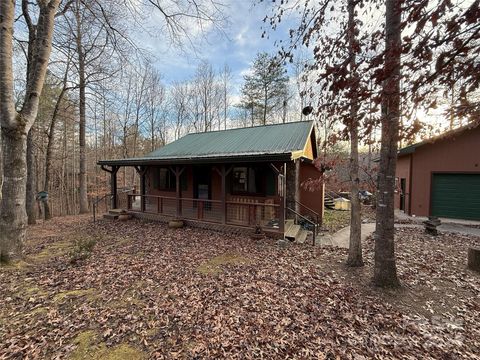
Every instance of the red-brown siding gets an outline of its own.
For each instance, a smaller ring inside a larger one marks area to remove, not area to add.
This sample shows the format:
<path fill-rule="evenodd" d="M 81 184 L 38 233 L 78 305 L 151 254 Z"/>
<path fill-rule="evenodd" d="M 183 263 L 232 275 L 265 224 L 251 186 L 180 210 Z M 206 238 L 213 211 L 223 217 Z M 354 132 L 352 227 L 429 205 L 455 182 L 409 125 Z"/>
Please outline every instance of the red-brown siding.
<path fill-rule="evenodd" d="M 324 184 L 320 182 L 318 189 L 311 191 L 305 188 L 306 187 L 301 185 L 306 181 L 310 179 L 314 180 L 319 179 L 321 174 L 319 170 L 312 164 L 305 162 L 301 162 L 300 169 L 300 202 L 306 206 L 310 208 L 319 214 L 323 218 L 324 205 L 323 207 L 324 200 L 323 197 L 324 193 L 323 190 Z"/>
<path fill-rule="evenodd" d="M 400 157 L 397 162 L 396 173 L 396 177 L 398 180 L 394 198 L 395 202 L 395 208 L 400 208 L 400 192 L 401 190 L 400 185 L 400 181 L 402 178 L 406 180 L 405 203 L 405 212 L 409 212 L 410 206 L 410 185 L 411 181 L 410 177 L 411 155 Z"/>

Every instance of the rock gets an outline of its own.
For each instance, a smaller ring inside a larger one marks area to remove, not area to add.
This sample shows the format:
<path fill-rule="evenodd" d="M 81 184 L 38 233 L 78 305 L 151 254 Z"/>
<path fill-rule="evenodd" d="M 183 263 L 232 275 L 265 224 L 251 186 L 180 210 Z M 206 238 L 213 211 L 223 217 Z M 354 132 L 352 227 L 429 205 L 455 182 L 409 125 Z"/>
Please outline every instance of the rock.
<path fill-rule="evenodd" d="M 118 220 L 122 221 L 126 221 L 131 219 L 133 217 L 130 215 L 125 213 L 124 215 L 122 212 L 122 214 L 118 216 Z"/>
<path fill-rule="evenodd" d="M 253 233 L 255 234 L 251 234 L 251 238 L 254 240 L 262 240 L 266 238 L 264 237 L 266 237 L 264 233 Z"/>
<path fill-rule="evenodd" d="M 185 225 L 184 224 L 183 220 L 179 219 L 174 219 L 176 220 L 170 220 L 168 224 L 169 228 L 181 228 Z"/>
<path fill-rule="evenodd" d="M 423 222 L 425 226 L 425 231 L 426 233 L 437 237 L 438 233 L 437 227 L 441 225 L 441 222 L 439 218 L 434 216 L 429 216 L 428 220 L 427 220 Z"/>
<path fill-rule="evenodd" d="M 281 249 L 286 249 L 289 245 L 289 241 L 284 239 L 281 239 L 277 241 L 277 246 Z"/>
<path fill-rule="evenodd" d="M 469 247 L 468 252 L 468 268 L 475 271 L 480 272 L 480 248 Z"/>

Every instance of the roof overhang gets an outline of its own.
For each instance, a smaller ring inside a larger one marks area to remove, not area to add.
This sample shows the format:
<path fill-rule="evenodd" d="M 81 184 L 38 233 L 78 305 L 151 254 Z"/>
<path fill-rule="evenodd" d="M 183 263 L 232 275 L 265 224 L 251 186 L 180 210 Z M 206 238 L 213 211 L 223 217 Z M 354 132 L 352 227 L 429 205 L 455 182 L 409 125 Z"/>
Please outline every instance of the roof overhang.
<path fill-rule="evenodd" d="M 288 152 L 289 153 L 273 154 L 264 154 L 242 155 L 220 156 L 210 156 L 187 158 L 137 158 L 123 159 L 101 160 L 97 162 L 98 165 L 115 166 L 127 166 L 150 165 L 171 165 L 194 164 L 208 164 L 231 163 L 262 162 L 272 162 L 279 161 L 284 162 L 292 160 L 292 153 Z"/>

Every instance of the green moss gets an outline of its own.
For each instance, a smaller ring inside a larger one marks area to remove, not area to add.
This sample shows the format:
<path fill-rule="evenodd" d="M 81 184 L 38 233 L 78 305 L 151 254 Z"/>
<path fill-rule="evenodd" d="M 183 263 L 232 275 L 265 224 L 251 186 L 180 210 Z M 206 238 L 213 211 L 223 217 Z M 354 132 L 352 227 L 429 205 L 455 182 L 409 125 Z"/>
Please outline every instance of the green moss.
<path fill-rule="evenodd" d="M 140 360 L 146 358 L 145 354 L 141 351 L 127 344 L 122 344 L 115 347 L 110 350 L 106 350 L 101 358 L 108 360 Z"/>
<path fill-rule="evenodd" d="M 32 286 L 26 284 L 24 287 L 19 289 L 20 292 L 22 296 L 23 297 L 27 299 L 31 298 L 31 297 L 35 298 L 42 297 L 46 297 L 48 296 L 48 292 L 36 285 L 32 285 Z"/>
<path fill-rule="evenodd" d="M 200 273 L 207 275 L 215 275 L 220 273 L 222 265 L 242 265 L 248 263 L 248 259 L 244 257 L 237 254 L 230 254 L 226 253 L 215 257 L 205 262 L 198 266 L 196 270 Z"/>
<path fill-rule="evenodd" d="M 31 266 L 31 264 L 23 260 L 15 260 L 17 261 L 13 261 L 6 263 L 1 263 L 0 268 L 0 269 L 8 271 L 11 270 L 24 270 Z"/>
<path fill-rule="evenodd" d="M 55 295 L 53 299 L 54 302 L 61 302 L 68 298 L 79 297 L 85 296 L 89 299 L 91 300 L 95 299 L 95 289 L 92 288 L 88 289 L 73 290 L 61 292 Z"/>
<path fill-rule="evenodd" d="M 67 253 L 72 246 L 72 243 L 68 241 L 59 241 L 50 244 L 46 246 L 43 250 L 36 254 L 28 255 L 28 259 L 35 263 L 41 263 L 49 260 L 55 257 L 61 256 Z"/>
<path fill-rule="evenodd" d="M 105 343 L 98 341 L 99 337 L 96 332 L 90 330 L 81 333 L 77 336 L 74 342 L 77 347 L 70 356 L 70 360 L 82 360 L 86 359 L 93 360 L 134 360 L 138 359 L 141 360 L 147 358 L 143 352 L 128 344 L 123 343 L 112 348 L 108 348 Z"/>
<path fill-rule="evenodd" d="M 48 313 L 48 309 L 44 307 L 38 307 L 34 309 L 29 313 L 32 315 L 43 315 Z"/>
<path fill-rule="evenodd" d="M 73 360 L 94 359 L 93 354 L 97 353 L 97 351 L 104 350 L 104 345 L 99 347 L 96 340 L 97 334 L 93 331 L 85 331 L 79 334 L 78 334 L 74 342 L 77 346 L 70 356 L 70 359 Z"/>

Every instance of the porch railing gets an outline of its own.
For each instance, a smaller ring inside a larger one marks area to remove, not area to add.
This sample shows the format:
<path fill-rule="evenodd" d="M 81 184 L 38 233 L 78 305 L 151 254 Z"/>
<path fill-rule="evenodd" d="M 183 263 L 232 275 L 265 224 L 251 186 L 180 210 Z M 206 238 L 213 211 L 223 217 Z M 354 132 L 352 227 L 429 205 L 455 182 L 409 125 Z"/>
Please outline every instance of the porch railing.
<path fill-rule="evenodd" d="M 226 201 L 226 222 L 230 224 L 236 224 L 246 226 L 254 226 L 258 225 L 264 228 L 269 228 L 273 230 L 280 230 L 280 204 L 258 202 L 250 203 L 231 201 Z"/>
<path fill-rule="evenodd" d="M 223 224 L 252 227 L 258 225 L 266 229 L 273 231 L 281 231 L 280 220 L 282 218 L 280 205 L 275 203 L 227 201 L 223 204 L 221 200 L 217 200 L 186 198 L 180 198 L 178 202 L 179 210 L 179 216 L 186 219 L 202 221 Z M 150 195 L 127 194 L 127 209 L 131 211 L 149 213 L 175 217 L 177 214 L 177 198 L 164 196 Z"/>

